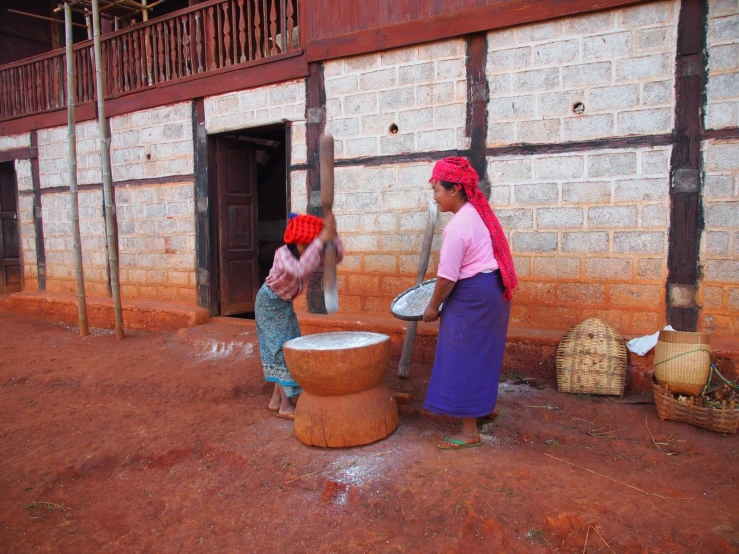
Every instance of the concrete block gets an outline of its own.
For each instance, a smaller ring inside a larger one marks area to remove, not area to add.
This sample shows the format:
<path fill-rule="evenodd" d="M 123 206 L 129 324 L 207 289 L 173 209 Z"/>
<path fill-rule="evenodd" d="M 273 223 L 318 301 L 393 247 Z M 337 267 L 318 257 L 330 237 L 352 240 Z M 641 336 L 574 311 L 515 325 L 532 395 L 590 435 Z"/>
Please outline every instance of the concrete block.
<path fill-rule="evenodd" d="M 568 253 L 583 253 L 608 252 L 609 242 L 608 233 L 602 232 L 568 232 L 562 234 L 562 251 Z"/>
<path fill-rule="evenodd" d="M 370 138 L 348 139 L 346 142 L 346 155 L 350 157 L 355 156 L 373 156 L 378 155 L 379 151 L 378 140 L 376 137 L 368 137 Z"/>
<path fill-rule="evenodd" d="M 456 58 L 458 59 L 442 60 L 437 62 L 436 77 L 441 80 L 459 78 L 465 77 L 466 73 L 465 58 Z"/>
<path fill-rule="evenodd" d="M 533 229 L 533 210 L 529 209 L 496 209 L 495 213 L 504 229 Z M 525 243 L 527 239 L 523 239 Z"/>
<path fill-rule="evenodd" d="M 628 58 L 616 61 L 616 81 L 628 81 L 666 77 L 672 74 L 675 59 L 668 54 L 657 54 L 648 56 Z"/>
<path fill-rule="evenodd" d="M 720 282 L 735 283 L 739 282 L 739 261 L 731 260 L 707 260 L 704 265 L 704 274 L 706 282 Z"/>
<path fill-rule="evenodd" d="M 662 280 L 664 275 L 666 260 L 663 258 L 643 258 L 638 260 L 638 278 L 648 280 Z"/>
<path fill-rule="evenodd" d="M 401 86 L 415 83 L 433 81 L 435 72 L 434 71 L 434 63 L 423 63 L 404 66 L 400 66 L 398 70 L 399 74 L 399 82 Z"/>
<path fill-rule="evenodd" d="M 448 104 L 450 105 L 437 106 L 434 110 L 435 114 L 434 121 L 437 127 L 455 126 L 460 127 L 464 127 L 466 120 L 466 104 Z"/>
<path fill-rule="evenodd" d="M 385 51 L 381 53 L 381 64 L 384 66 L 412 62 L 417 58 L 418 53 L 417 48 L 411 47 L 406 47 L 393 50 Z"/>
<path fill-rule="evenodd" d="M 563 67 L 562 77 L 564 86 L 569 87 L 585 85 L 589 85 L 606 84 L 611 82 L 612 71 L 610 62 L 600 62 Z"/>
<path fill-rule="evenodd" d="M 573 107 L 577 102 L 584 102 L 585 98 L 585 92 L 581 90 L 577 91 L 571 91 L 543 94 L 538 96 L 539 108 L 539 115 L 543 117 L 569 115 L 574 114 Z"/>
<path fill-rule="evenodd" d="M 707 203 L 705 207 L 705 222 L 708 228 L 719 227 L 739 227 L 739 200 L 731 202 L 715 202 Z"/>
<path fill-rule="evenodd" d="M 536 175 L 537 179 L 553 180 L 579 178 L 583 177 L 584 165 L 584 161 L 583 156 L 557 156 L 555 157 L 543 157 L 535 160 Z"/>
<path fill-rule="evenodd" d="M 515 142 L 515 123 L 488 123 L 488 131 L 486 139 L 487 145 L 496 145 L 509 144 Z"/>
<path fill-rule="evenodd" d="M 558 243 L 558 233 L 522 232 L 517 231 L 513 233 L 513 250 L 516 252 L 556 252 Z"/>
<path fill-rule="evenodd" d="M 604 31 L 613 28 L 614 22 L 614 11 L 605 11 L 601 12 L 566 18 L 564 21 L 565 31 L 568 34 L 578 35 L 587 34 L 592 34 Z"/>
<path fill-rule="evenodd" d="M 359 85 L 361 90 L 374 90 L 395 87 L 397 84 L 397 70 L 394 68 L 374 71 L 360 75 Z"/>
<path fill-rule="evenodd" d="M 663 289 L 660 285 L 634 284 L 614 284 L 610 286 L 610 299 L 611 303 L 616 305 L 631 306 L 642 308 L 655 308 L 659 307 L 662 299 Z"/>
<path fill-rule="evenodd" d="M 539 205 L 556 204 L 558 200 L 558 188 L 557 184 L 539 184 L 531 185 L 528 184 L 524 185 L 517 185 L 513 186 L 515 203 L 527 205 Z"/>
<path fill-rule="evenodd" d="M 641 173 L 645 175 L 656 174 L 667 175 L 669 170 L 669 166 L 670 150 L 666 150 L 644 151 L 642 154 L 642 164 Z"/>
<path fill-rule="evenodd" d="M 586 304 L 601 303 L 605 302 L 605 285 L 601 284 L 587 283 L 561 283 L 557 289 L 557 299 L 559 302 L 572 303 L 582 303 Z"/>
<path fill-rule="evenodd" d="M 739 72 L 733 73 L 712 76 L 708 79 L 707 94 L 708 98 L 711 100 L 735 97 L 739 95 Z"/>
<path fill-rule="evenodd" d="M 653 25 L 670 21 L 673 19 L 674 7 L 674 3 L 670 1 L 664 1 L 660 2 L 652 2 L 622 9 L 619 13 L 619 22 L 622 27 L 637 27 L 647 25 Z"/>
<path fill-rule="evenodd" d="M 488 108 L 489 110 L 489 117 L 494 120 L 497 119 L 525 119 L 535 117 L 536 107 L 535 97 L 531 96 L 517 96 L 519 97 L 497 98 L 491 98 Z"/>
<path fill-rule="evenodd" d="M 710 21 L 709 30 L 710 43 L 734 40 L 739 38 L 739 14 L 734 13 L 723 17 L 712 18 Z"/>
<path fill-rule="evenodd" d="M 403 234 L 396 235 L 379 235 L 379 250 L 383 252 L 412 252 L 416 251 L 415 243 L 415 239 L 413 235 Z"/>
<path fill-rule="evenodd" d="M 537 228 L 542 229 L 544 228 L 557 229 L 581 227 L 583 224 L 583 210 L 580 208 L 539 208 L 537 211 Z"/>
<path fill-rule="evenodd" d="M 604 177 L 630 175 L 636 175 L 636 152 L 622 152 L 624 153 L 591 155 L 587 155 L 587 173 L 588 177 Z"/>
<path fill-rule="evenodd" d="M 454 100 L 454 83 L 449 82 L 430 85 L 423 85 L 416 87 L 416 104 L 419 106 L 424 106 L 434 104 L 450 102 Z"/>
<path fill-rule="evenodd" d="M 672 36 L 672 29 L 669 27 L 660 27 L 658 28 L 651 28 L 639 30 L 636 33 L 637 51 L 663 50 L 670 47 Z"/>
<path fill-rule="evenodd" d="M 711 171 L 735 171 L 739 170 L 739 142 L 730 142 L 732 143 L 712 144 L 706 150 L 706 170 Z"/>
<path fill-rule="evenodd" d="M 299 100 L 298 95 L 298 87 L 297 83 L 287 83 L 269 88 L 269 101 L 271 106 L 293 103 Z"/>
<path fill-rule="evenodd" d="M 520 26 L 516 30 L 516 39 L 518 43 L 525 43 L 549 40 L 559 37 L 562 33 L 562 22 L 559 20 L 554 20 Z"/>
<path fill-rule="evenodd" d="M 491 75 L 487 77 L 488 83 L 489 93 L 491 97 L 507 93 L 511 91 L 511 74 L 503 74 Z"/>
<path fill-rule="evenodd" d="M 434 128 L 434 108 L 424 108 L 412 110 L 399 112 L 397 115 L 397 123 L 401 132 L 414 132 L 420 130 Z"/>
<path fill-rule="evenodd" d="M 668 194 L 668 180 L 666 176 L 662 178 L 648 179 L 618 180 L 615 185 L 614 198 L 616 202 L 631 201 L 643 201 L 663 199 L 667 198 Z"/>
<path fill-rule="evenodd" d="M 400 231 L 407 231 L 424 232 L 427 222 L 428 216 L 426 212 L 413 212 L 411 213 L 403 213 L 399 215 L 400 223 Z"/>
<path fill-rule="evenodd" d="M 378 213 L 380 214 L 361 214 L 361 228 L 365 233 L 382 232 L 390 232 L 398 230 L 398 217 L 402 219 L 415 214 Z"/>
<path fill-rule="evenodd" d="M 577 60 L 580 54 L 579 43 L 577 40 L 564 41 L 542 44 L 533 48 L 534 63 L 538 65 L 548 65 L 561 64 Z"/>
<path fill-rule="evenodd" d="M 664 132 L 669 132 L 672 128 L 672 114 L 673 110 L 669 108 L 653 109 L 623 112 L 617 114 L 617 126 L 619 134 L 644 134 Z"/>
<path fill-rule="evenodd" d="M 613 135 L 613 116 L 610 114 L 603 114 L 604 115 L 582 116 L 565 119 L 563 133 L 565 139 L 570 141 L 601 137 L 607 137 Z"/>
<path fill-rule="evenodd" d="M 653 205 L 647 205 L 642 208 L 642 212 L 641 227 L 655 227 L 666 228 L 669 224 L 669 210 L 666 205 L 658 204 Z"/>
<path fill-rule="evenodd" d="M 666 249 L 666 232 L 615 232 L 613 239 L 613 251 L 617 253 L 664 253 Z"/>
<path fill-rule="evenodd" d="M 488 50 L 490 51 L 515 44 L 515 33 L 514 29 L 509 28 L 507 29 L 497 30 L 488 32 L 487 37 Z"/>
<path fill-rule="evenodd" d="M 359 135 L 360 131 L 359 118 L 352 118 L 333 120 L 326 123 L 326 131 L 336 137 L 349 137 Z"/>
<path fill-rule="evenodd" d="M 583 39 L 583 59 L 587 60 L 605 58 L 612 58 L 620 56 L 629 55 L 631 51 L 631 33 L 627 32 L 611 33 Z"/>
<path fill-rule="evenodd" d="M 513 75 L 513 90 L 517 92 L 542 91 L 556 89 L 559 87 L 560 77 L 558 68 L 549 68 L 536 70 L 520 72 Z"/>
<path fill-rule="evenodd" d="M 727 45 L 719 45 L 711 46 L 708 53 L 709 71 L 709 75 L 717 72 L 731 70 L 739 68 L 739 44 L 731 44 Z"/>
<path fill-rule="evenodd" d="M 643 84 L 642 101 L 644 105 L 652 105 L 667 104 L 671 102 L 674 85 L 671 81 L 658 81 L 654 82 L 647 82 Z"/>
<path fill-rule="evenodd" d="M 454 40 L 440 41 L 418 46 L 418 55 L 419 59 L 435 59 L 459 56 L 463 56 L 465 53 L 465 44 L 463 40 L 459 39 L 452 39 Z"/>
<path fill-rule="evenodd" d="M 720 255 L 729 255 L 729 241 L 730 235 L 726 232 L 707 232 L 705 235 L 705 247 L 704 252 L 709 254 Z"/>
<path fill-rule="evenodd" d="M 534 275 L 538 277 L 547 277 L 560 279 L 565 278 L 579 278 L 581 274 L 581 262 L 580 258 L 558 257 L 536 257 L 534 260 Z"/>
<path fill-rule="evenodd" d="M 518 142 L 530 143 L 551 142 L 558 142 L 560 138 L 560 119 L 551 119 L 549 120 L 542 120 L 526 121 L 518 123 Z"/>
<path fill-rule="evenodd" d="M 704 197 L 729 197 L 733 196 L 734 186 L 734 179 L 732 176 L 716 175 L 706 175 L 704 187 Z"/>
<path fill-rule="evenodd" d="M 396 117 L 394 113 L 382 114 L 361 117 L 361 126 L 363 135 L 379 135 L 388 133 L 390 125 L 396 122 Z"/>
<path fill-rule="evenodd" d="M 518 48 L 499 50 L 488 53 L 486 71 L 490 73 L 513 69 L 522 69 L 530 66 L 532 53 L 530 47 Z"/>
<path fill-rule="evenodd" d="M 419 196 L 419 192 L 407 191 L 390 191 L 390 192 L 381 192 L 381 205 L 383 210 L 400 210 L 420 207 Z"/>
<path fill-rule="evenodd" d="M 407 134 L 389 135 L 380 137 L 380 150 L 383 155 L 390 155 L 407 153 L 412 152 L 415 148 L 415 135 L 411 133 Z"/>
<path fill-rule="evenodd" d="M 397 109 L 410 108 L 414 106 L 415 95 L 412 87 L 405 87 L 393 90 L 381 92 L 379 93 L 380 109 L 382 111 L 397 110 Z"/>
<path fill-rule="evenodd" d="M 633 260 L 620 258 L 585 258 L 585 277 L 590 279 L 621 280 L 629 280 L 633 278 Z"/>
<path fill-rule="evenodd" d="M 364 255 L 364 270 L 370 272 L 375 272 L 392 274 L 396 274 L 398 261 L 397 256 L 393 255 Z"/>
<path fill-rule="evenodd" d="M 344 99 L 344 113 L 347 115 L 351 115 L 373 113 L 377 111 L 378 102 L 376 93 L 371 93 L 369 94 L 362 94 L 347 96 Z"/>
<path fill-rule="evenodd" d="M 358 92 L 359 87 L 357 75 L 347 75 L 349 76 L 344 76 L 325 80 L 325 90 L 327 98 L 334 98 L 343 95 Z"/>
<path fill-rule="evenodd" d="M 344 73 L 363 72 L 368 71 L 378 67 L 380 62 L 380 55 L 376 53 L 369 54 L 351 57 L 344 60 Z"/>
<path fill-rule="evenodd" d="M 618 206 L 616 207 L 592 207 L 588 209 L 588 223 L 590 227 L 612 228 L 625 227 L 636 227 L 637 223 L 637 211 L 635 206 Z"/>
<path fill-rule="evenodd" d="M 437 150 L 446 150 L 455 148 L 455 134 L 453 130 L 436 130 L 432 131 L 419 132 L 418 136 L 418 147 L 420 151 Z"/>
<path fill-rule="evenodd" d="M 590 102 L 586 104 L 586 108 L 590 111 L 603 111 L 618 110 L 635 107 L 639 104 L 639 86 L 635 84 L 631 85 L 614 86 L 601 88 L 595 88 L 590 91 Z"/>
<path fill-rule="evenodd" d="M 717 103 L 709 104 L 706 108 L 707 113 L 706 118 L 706 129 L 718 129 L 736 126 L 738 118 L 737 117 L 737 104 L 733 103 Z"/>
<path fill-rule="evenodd" d="M 502 160 L 492 159 L 489 163 L 489 169 L 488 173 L 491 183 L 502 182 L 526 181 L 532 179 L 532 164 L 529 158 L 522 159 Z"/>

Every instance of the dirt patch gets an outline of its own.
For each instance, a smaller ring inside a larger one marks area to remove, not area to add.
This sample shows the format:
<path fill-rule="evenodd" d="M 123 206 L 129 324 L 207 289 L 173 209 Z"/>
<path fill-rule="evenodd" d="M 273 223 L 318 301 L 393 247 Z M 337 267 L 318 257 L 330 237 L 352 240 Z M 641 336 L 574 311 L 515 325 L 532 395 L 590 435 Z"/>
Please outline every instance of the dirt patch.
<path fill-rule="evenodd" d="M 738 552 L 737 439 L 658 419 L 653 404 L 617 404 L 602 398 L 558 394 L 550 382 L 531 386 L 517 374 L 501 385 L 499 419 L 484 425 L 484 447 L 457 452 L 438 452 L 434 441 L 456 430 L 455 420 L 427 415 L 421 407 L 431 368 L 428 364 L 413 365 L 409 381 L 395 378 L 397 360 L 392 360 L 386 378 L 390 389 L 411 394 L 408 403 L 400 406 L 400 428 L 387 439 L 366 447 L 338 450 L 307 447 L 295 439 L 290 422 L 275 417 L 266 409 L 271 389 L 262 379 L 255 331 L 247 325 L 210 324 L 170 333 L 132 334 L 119 342 L 107 331 L 79 340 L 74 329 L 0 312 L 0 449 L 3 465 L 0 474 L 0 541 L 3 552 L 358 552 L 584 552 L 620 552 Z M 673 455 L 668 456 L 654 445 L 646 424 L 656 440 Z"/>

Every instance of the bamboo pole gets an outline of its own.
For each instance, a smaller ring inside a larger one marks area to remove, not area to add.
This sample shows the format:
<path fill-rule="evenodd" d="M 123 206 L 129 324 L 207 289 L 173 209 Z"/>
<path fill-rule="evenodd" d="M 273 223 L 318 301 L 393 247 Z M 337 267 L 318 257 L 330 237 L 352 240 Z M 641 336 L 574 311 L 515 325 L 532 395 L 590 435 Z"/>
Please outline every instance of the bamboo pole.
<path fill-rule="evenodd" d="M 80 233 L 77 175 L 75 96 L 75 84 L 73 50 L 72 15 L 70 6 L 66 2 L 64 6 L 65 22 L 68 119 L 68 159 L 70 190 L 70 201 L 74 257 L 74 265 L 77 293 L 80 337 L 88 336 L 88 323 Z"/>
<path fill-rule="evenodd" d="M 112 185 L 110 148 L 105 110 L 100 31 L 100 20 L 98 4 L 98 0 L 92 0 L 92 20 L 94 32 L 94 51 L 96 78 L 96 88 L 98 111 L 99 135 L 102 164 L 103 190 L 109 272 L 114 306 L 115 331 L 117 339 L 122 339 L 124 335 L 120 290 L 116 208 Z"/>

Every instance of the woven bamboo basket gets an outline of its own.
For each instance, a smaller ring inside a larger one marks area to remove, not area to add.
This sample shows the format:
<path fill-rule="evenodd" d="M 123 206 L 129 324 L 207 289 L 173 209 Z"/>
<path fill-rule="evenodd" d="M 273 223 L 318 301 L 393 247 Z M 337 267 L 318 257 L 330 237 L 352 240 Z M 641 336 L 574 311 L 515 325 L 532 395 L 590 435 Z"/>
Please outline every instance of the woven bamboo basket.
<path fill-rule="evenodd" d="M 694 404 L 695 398 L 691 396 L 689 402 L 680 402 L 673 394 L 668 386 L 662 386 L 653 380 L 653 395 L 658 414 L 661 420 L 670 420 L 686 423 L 720 433 L 736 434 L 739 427 L 739 405 L 733 402 L 729 403 L 723 401 L 720 407 L 701 407 Z"/>
<path fill-rule="evenodd" d="M 611 395 L 623 396 L 626 374 L 627 352 L 622 338 L 617 331 L 597 318 L 590 318 L 570 329 L 563 337 L 558 347 L 556 364 L 558 391 L 568 393 Z"/>
<path fill-rule="evenodd" d="M 690 396 L 699 396 L 709 376 L 711 357 L 710 335 L 702 333 L 685 332 L 661 330 L 654 354 L 654 365 L 655 375 L 659 384 L 668 385 L 672 392 Z"/>

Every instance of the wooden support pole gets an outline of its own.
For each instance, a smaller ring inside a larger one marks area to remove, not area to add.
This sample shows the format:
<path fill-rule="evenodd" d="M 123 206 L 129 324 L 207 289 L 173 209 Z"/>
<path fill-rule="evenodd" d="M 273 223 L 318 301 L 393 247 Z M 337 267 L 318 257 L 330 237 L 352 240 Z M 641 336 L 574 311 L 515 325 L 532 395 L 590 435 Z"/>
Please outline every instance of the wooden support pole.
<path fill-rule="evenodd" d="M 75 105 L 76 100 L 73 49 L 72 15 L 70 6 L 66 2 L 64 6 L 65 24 L 66 57 L 68 130 L 67 134 L 68 142 L 68 162 L 70 189 L 70 204 L 74 258 L 74 267 L 76 283 L 78 306 L 79 330 L 80 337 L 88 336 L 88 323 L 84 277 L 79 219 L 77 175 L 76 130 Z"/>
<path fill-rule="evenodd" d="M 417 284 L 421 284 L 425 276 L 428 267 L 435 228 L 438 215 L 438 206 L 434 200 L 429 200 L 427 222 L 424 234 L 424 238 L 421 252 L 417 277 Z M 402 378 L 407 378 L 409 375 L 412 358 L 413 347 L 417 331 L 418 321 L 410 321 L 407 325 L 405 338 L 398 370 L 398 375 Z"/>
<path fill-rule="evenodd" d="M 114 306 L 115 331 L 117 339 L 122 339 L 124 335 L 120 289 L 117 222 L 115 200 L 112 183 L 110 152 L 110 144 L 105 109 L 100 32 L 100 20 L 98 4 L 98 0 L 92 0 L 92 20 L 94 32 L 94 51 L 96 78 L 96 89 L 98 113 L 99 136 L 102 166 L 104 209 L 110 282 Z"/>

